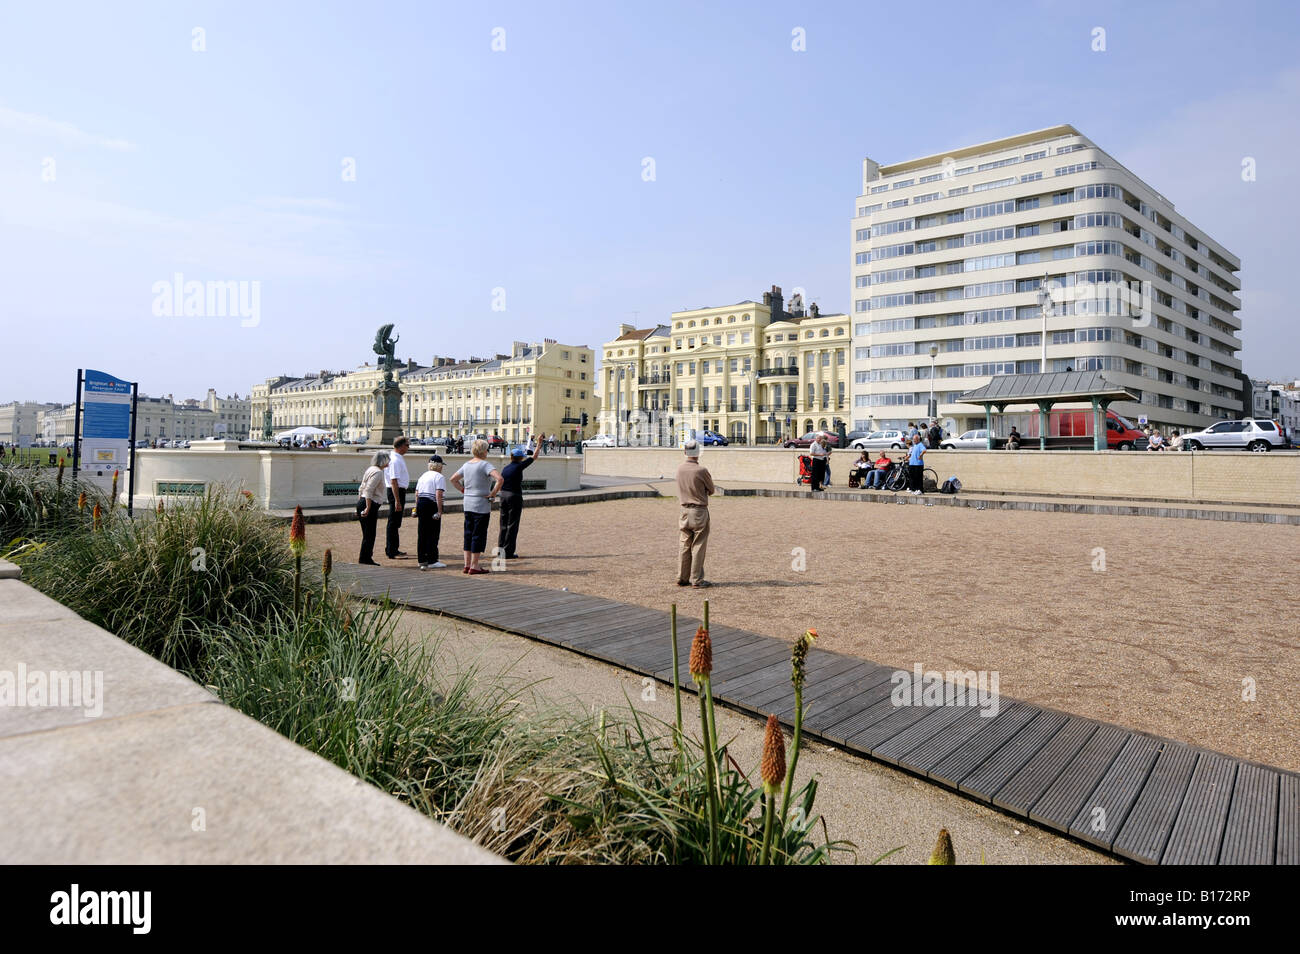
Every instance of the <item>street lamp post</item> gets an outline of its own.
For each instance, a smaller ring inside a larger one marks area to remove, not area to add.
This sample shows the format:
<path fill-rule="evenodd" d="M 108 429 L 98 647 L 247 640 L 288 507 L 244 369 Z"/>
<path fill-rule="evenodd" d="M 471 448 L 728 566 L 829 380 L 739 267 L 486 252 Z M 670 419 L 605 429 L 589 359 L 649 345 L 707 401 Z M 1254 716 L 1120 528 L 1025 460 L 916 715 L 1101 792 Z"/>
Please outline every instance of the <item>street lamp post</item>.
<path fill-rule="evenodd" d="M 937 344 L 931 344 L 929 351 L 932 363 L 930 393 L 930 397 L 928 409 L 928 415 L 932 420 L 937 418 L 937 406 L 935 402 L 935 388 L 934 384 L 936 365 L 936 360 L 939 349 Z"/>
<path fill-rule="evenodd" d="M 624 374 L 624 367 L 618 366 L 615 373 L 615 381 L 617 382 L 616 403 L 615 433 L 616 447 L 619 446 L 621 427 L 621 404 Z"/>

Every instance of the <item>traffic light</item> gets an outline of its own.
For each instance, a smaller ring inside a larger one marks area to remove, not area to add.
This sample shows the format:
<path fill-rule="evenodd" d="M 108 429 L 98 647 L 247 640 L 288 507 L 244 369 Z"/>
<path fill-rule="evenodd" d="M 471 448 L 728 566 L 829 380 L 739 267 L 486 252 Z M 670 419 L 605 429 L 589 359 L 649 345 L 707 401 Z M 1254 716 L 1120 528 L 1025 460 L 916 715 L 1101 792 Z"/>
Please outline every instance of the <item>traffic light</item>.
<path fill-rule="evenodd" d="M 584 411 L 581 415 L 581 426 L 585 428 L 588 424 L 589 418 L 588 413 Z"/>

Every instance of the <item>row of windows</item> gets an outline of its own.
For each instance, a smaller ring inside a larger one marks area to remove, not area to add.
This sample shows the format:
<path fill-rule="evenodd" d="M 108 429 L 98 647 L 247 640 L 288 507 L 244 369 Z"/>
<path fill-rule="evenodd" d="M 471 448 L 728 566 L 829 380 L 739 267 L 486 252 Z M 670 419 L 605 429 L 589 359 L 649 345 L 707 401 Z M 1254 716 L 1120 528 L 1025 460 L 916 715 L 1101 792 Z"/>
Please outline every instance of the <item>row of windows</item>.
<path fill-rule="evenodd" d="M 1095 160 L 1056 168 L 1054 172 L 1055 176 L 1068 175 L 1083 171 L 1089 171 L 1100 167 L 1100 163 Z"/>
<path fill-rule="evenodd" d="M 869 276 L 872 285 L 913 279 L 917 277 L 915 268 L 908 267 L 874 272 Z M 859 280 L 867 276 L 858 276 Z"/>

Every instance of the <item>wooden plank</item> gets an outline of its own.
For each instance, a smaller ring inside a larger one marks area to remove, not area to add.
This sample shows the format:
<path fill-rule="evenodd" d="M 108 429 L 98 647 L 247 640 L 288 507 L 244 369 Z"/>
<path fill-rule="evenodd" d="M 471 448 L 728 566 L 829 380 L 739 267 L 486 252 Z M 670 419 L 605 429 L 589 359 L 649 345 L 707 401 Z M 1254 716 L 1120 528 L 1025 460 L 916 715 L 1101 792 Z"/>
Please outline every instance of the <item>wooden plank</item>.
<path fill-rule="evenodd" d="M 1215 753 L 1202 753 L 1191 779 L 1182 809 L 1176 820 L 1161 859 L 1160 864 L 1215 864 L 1218 860 L 1233 795 L 1235 778 L 1241 762 Z M 1272 837 L 1269 837 L 1269 852 L 1271 857 Z"/>
<path fill-rule="evenodd" d="M 866 661 L 859 666 L 855 666 L 823 684 L 805 686 L 804 697 L 805 714 L 827 710 L 850 699 L 856 694 L 880 682 L 887 681 L 893 670 Z M 792 690 L 789 696 L 774 704 L 776 712 L 780 718 L 793 717 L 795 701 Z"/>
<path fill-rule="evenodd" d="M 888 696 L 892 687 L 891 677 L 894 670 L 888 667 L 877 667 L 864 675 L 860 682 L 852 683 L 808 701 L 804 725 L 811 730 L 818 733 Z M 789 709 L 794 710 L 792 701 Z"/>
<path fill-rule="evenodd" d="M 1109 850 L 1134 802 L 1137 798 L 1161 747 L 1161 740 L 1148 736 L 1134 734 L 1128 738 L 1124 746 L 1090 795 L 1086 798 L 1069 827 L 1069 832 L 1079 838 Z"/>
<path fill-rule="evenodd" d="M 836 658 L 833 663 L 816 672 L 807 672 L 803 692 L 806 702 L 814 695 L 830 691 L 841 686 L 850 684 L 854 678 L 870 667 L 860 659 L 845 656 Z M 784 685 L 756 695 L 754 702 L 761 706 L 771 705 L 789 696 L 789 702 L 793 705 L 794 686 L 791 680 L 790 666 L 787 662 Z"/>
<path fill-rule="evenodd" d="M 1300 865 L 1300 777 L 1290 773 L 1281 774 L 1277 822 L 1276 865 Z"/>
<path fill-rule="evenodd" d="M 992 803 L 1002 809 L 1026 816 L 1030 808 L 1056 780 L 1097 730 L 1099 724 L 1091 720 L 1071 716 L 1054 737 L 993 793 Z"/>
<path fill-rule="evenodd" d="M 631 640 L 633 645 L 643 644 L 653 638 L 643 621 L 635 619 L 598 618 L 590 620 L 585 620 L 581 631 L 570 631 L 565 641 L 565 645 L 580 652 L 593 653 L 599 650 L 599 655 L 606 656 L 611 653 L 618 653 L 625 640 Z"/>
<path fill-rule="evenodd" d="M 1042 712 L 1038 707 L 1022 704 L 1001 705 L 997 716 L 989 717 L 979 716 L 978 723 L 983 726 L 959 747 L 927 771 L 928 777 L 954 788 L 967 776 Z"/>
<path fill-rule="evenodd" d="M 1030 809 L 1028 815 L 1031 820 L 1060 830 L 1067 830 L 1088 797 L 1095 789 L 1133 733 L 1117 726 L 1102 724 L 1054 782 Z"/>
<path fill-rule="evenodd" d="M 781 645 L 773 644 L 772 648 L 765 650 L 757 650 L 739 659 L 714 655 L 712 679 L 715 693 L 729 693 L 729 680 L 735 680 L 761 669 L 780 666 L 784 657 Z"/>
<path fill-rule="evenodd" d="M 516 628 L 534 635 L 538 638 L 557 645 L 568 645 L 571 640 L 607 625 L 606 612 L 598 608 L 589 609 L 573 614 L 561 622 L 519 624 Z"/>
<path fill-rule="evenodd" d="M 895 735 L 874 748 L 871 754 L 876 758 L 894 764 L 906 764 L 910 753 L 963 717 L 973 715 L 971 707 L 944 706 L 930 712 L 920 721 Z"/>
<path fill-rule="evenodd" d="M 1241 763 L 1238 768 L 1217 863 L 1259 865 L 1295 863 L 1282 861 L 1278 850 L 1282 847 L 1279 828 L 1283 813 L 1279 812 L 1281 791 L 1286 776 L 1273 770 L 1253 764 Z"/>
<path fill-rule="evenodd" d="M 887 749 L 892 749 L 906 744 L 906 740 L 901 736 L 880 748 L 882 758 L 921 773 L 926 773 L 972 736 L 987 727 L 989 719 L 981 716 L 978 709 L 967 709 L 950 723 L 906 753 L 906 760 L 899 753 L 885 754 Z M 999 714 L 999 718 L 1007 711 L 1008 707 L 1004 701 Z M 910 731 L 916 732 L 925 724 L 924 720 Z"/>
<path fill-rule="evenodd" d="M 610 617 L 606 622 L 606 629 L 603 633 L 598 629 L 581 637 L 576 637 L 571 642 L 580 649 L 589 643 L 599 642 L 608 648 L 612 648 L 622 641 L 626 640 L 634 644 L 640 641 L 657 636 L 663 620 L 651 614 L 626 613 Z M 614 633 L 622 634 L 615 639 Z"/>
<path fill-rule="evenodd" d="M 1068 717 L 1059 712 L 1042 711 L 1038 716 L 994 751 L 982 762 L 958 782 L 960 792 L 989 801 L 998 790 L 1022 767 L 1037 754 L 1058 734 L 1068 721 Z"/>
<path fill-rule="evenodd" d="M 926 706 L 895 706 L 893 711 L 883 718 L 845 740 L 846 745 L 855 749 L 873 754 L 876 748 L 929 716 L 945 708 L 944 706 Z M 953 706 L 952 708 L 965 708 Z"/>
<path fill-rule="evenodd" d="M 829 709 L 813 709 L 806 715 L 804 724 L 815 732 L 831 740 L 842 743 L 846 737 L 845 728 L 851 730 L 846 734 L 852 734 L 866 727 L 863 714 L 882 702 L 891 708 L 890 696 L 892 685 L 887 674 L 875 673 L 868 678 L 875 684 L 861 688 L 854 687 L 845 701 Z"/>
<path fill-rule="evenodd" d="M 1157 864 L 1163 854 L 1175 821 L 1179 813 L 1199 756 L 1198 751 L 1185 744 L 1163 741 L 1161 752 L 1137 800 L 1125 819 L 1113 844 L 1113 850 L 1124 858 L 1147 864 Z"/>
<path fill-rule="evenodd" d="M 884 697 L 870 704 L 859 707 L 856 712 L 821 730 L 821 734 L 835 742 L 848 746 L 850 739 L 903 708 L 909 709 L 913 707 L 899 707 L 889 695 L 892 684 L 883 684 L 881 688 L 885 690 Z M 856 744 L 851 747 L 860 751 L 867 751 Z M 875 693 L 877 689 L 869 690 L 868 695 Z"/>

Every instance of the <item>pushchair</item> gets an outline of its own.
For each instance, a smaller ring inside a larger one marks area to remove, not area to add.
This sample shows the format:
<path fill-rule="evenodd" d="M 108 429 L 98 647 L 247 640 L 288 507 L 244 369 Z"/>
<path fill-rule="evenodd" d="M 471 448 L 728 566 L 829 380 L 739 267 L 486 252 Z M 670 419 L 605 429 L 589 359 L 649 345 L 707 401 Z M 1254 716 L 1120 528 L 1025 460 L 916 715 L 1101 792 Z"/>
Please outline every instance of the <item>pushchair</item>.
<path fill-rule="evenodd" d="M 796 484 L 811 484 L 812 476 L 812 460 L 811 456 L 805 455 L 798 456 L 799 469 L 799 473 L 796 479 Z"/>

